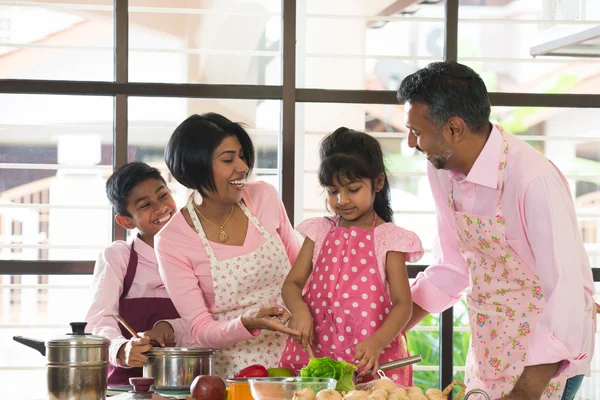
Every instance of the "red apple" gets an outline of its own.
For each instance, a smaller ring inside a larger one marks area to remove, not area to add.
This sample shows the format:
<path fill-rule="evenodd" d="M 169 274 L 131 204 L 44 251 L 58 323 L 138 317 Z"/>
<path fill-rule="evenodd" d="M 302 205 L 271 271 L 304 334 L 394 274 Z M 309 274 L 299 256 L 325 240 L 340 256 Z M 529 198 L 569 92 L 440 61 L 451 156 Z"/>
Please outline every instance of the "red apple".
<path fill-rule="evenodd" d="M 220 377 L 216 376 L 199 375 L 195 378 L 190 387 L 190 392 L 193 400 L 221 400 L 226 398 L 226 387 L 224 381 Z"/>
<path fill-rule="evenodd" d="M 256 378 L 269 377 L 267 369 L 263 366 L 258 364 L 254 364 L 244 368 L 235 374 L 233 378 Z"/>

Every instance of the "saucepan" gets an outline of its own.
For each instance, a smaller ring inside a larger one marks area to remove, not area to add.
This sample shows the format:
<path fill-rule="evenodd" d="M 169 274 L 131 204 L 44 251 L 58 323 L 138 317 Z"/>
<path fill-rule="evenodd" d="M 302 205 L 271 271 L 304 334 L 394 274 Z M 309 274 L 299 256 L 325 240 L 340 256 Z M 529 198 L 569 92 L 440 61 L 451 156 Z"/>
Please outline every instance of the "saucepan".
<path fill-rule="evenodd" d="M 217 350 L 213 349 L 174 347 L 154 347 L 146 354 L 148 359 L 143 368 L 143 376 L 155 378 L 154 387 L 158 390 L 189 390 L 191 384 L 196 376 L 201 375 L 213 375 Z"/>
<path fill-rule="evenodd" d="M 108 369 L 108 354 L 109 340 L 99 336 L 95 336 L 84 332 L 85 322 L 71 322 L 72 332 L 62 337 L 45 342 L 20 336 L 13 336 L 14 340 L 40 352 L 43 356 L 47 356 L 47 380 L 49 399 L 54 400 L 89 399 L 94 400 L 104 400 L 106 395 L 106 384 Z"/>
<path fill-rule="evenodd" d="M 154 378 L 154 383 L 153 387 L 159 390 L 188 390 L 195 377 L 199 375 L 212 375 L 214 371 L 214 366 L 217 350 L 213 349 L 177 347 L 153 347 L 149 352 L 145 353 L 148 359 L 143 367 L 143 376 L 147 378 Z M 131 333 L 133 337 L 139 338 L 137 332 L 118 314 L 114 314 L 114 318 L 126 328 Z"/>

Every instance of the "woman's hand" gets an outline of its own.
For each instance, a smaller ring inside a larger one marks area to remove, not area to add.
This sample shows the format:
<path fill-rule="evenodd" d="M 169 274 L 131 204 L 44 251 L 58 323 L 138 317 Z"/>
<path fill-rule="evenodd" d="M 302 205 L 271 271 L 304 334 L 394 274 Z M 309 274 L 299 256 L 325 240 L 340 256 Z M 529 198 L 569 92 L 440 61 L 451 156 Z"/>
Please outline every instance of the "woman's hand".
<path fill-rule="evenodd" d="M 312 346 L 313 340 L 313 317 L 307 307 L 306 309 L 301 311 L 295 312 L 291 319 L 288 327 L 299 332 L 301 336 L 297 339 L 305 350 L 310 346 Z"/>
<path fill-rule="evenodd" d="M 374 376 L 379 368 L 379 357 L 385 345 L 380 340 L 373 336 L 361 342 L 356 346 L 354 359 L 360 362 L 357 365 L 357 372 L 364 376 L 370 371 Z"/>
<path fill-rule="evenodd" d="M 291 328 L 286 325 L 291 316 L 291 314 L 284 308 L 278 305 L 271 307 L 263 307 L 259 309 L 252 309 L 247 311 L 242 315 L 241 320 L 242 324 L 249 330 L 256 329 L 264 329 L 272 331 L 279 332 L 289 335 L 298 341 L 300 337 L 300 332 Z"/>
<path fill-rule="evenodd" d="M 144 332 L 137 333 L 141 337 L 147 337 L 151 339 L 151 342 L 156 343 L 161 347 L 164 347 L 168 345 L 173 345 L 175 342 L 174 330 L 170 323 L 164 321 L 159 321 L 151 330 Z"/>

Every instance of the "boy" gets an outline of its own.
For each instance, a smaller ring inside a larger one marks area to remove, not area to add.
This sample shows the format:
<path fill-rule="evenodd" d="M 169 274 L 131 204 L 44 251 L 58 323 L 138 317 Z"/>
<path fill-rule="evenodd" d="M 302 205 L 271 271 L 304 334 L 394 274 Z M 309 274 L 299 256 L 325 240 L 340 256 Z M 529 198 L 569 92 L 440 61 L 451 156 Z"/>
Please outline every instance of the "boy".
<path fill-rule="evenodd" d="M 142 367 L 148 358 L 143 354 L 152 348 L 151 341 L 163 347 L 170 342 L 178 346 L 191 342 L 186 329 L 167 293 L 159 274 L 154 248 L 154 236 L 171 218 L 177 210 L 176 205 L 164 180 L 158 170 L 142 162 L 133 162 L 123 166 L 114 172 L 106 183 L 107 196 L 117 214 L 115 218 L 117 223 L 127 229 L 137 228 L 138 233 L 131 242 L 116 241 L 101 253 L 95 265 L 93 287 L 93 301 L 86 317 L 88 332 L 110 338 L 108 385 L 127 385 L 129 377 L 142 376 Z M 116 312 L 139 333 L 140 338 L 136 339 L 113 318 Z"/>

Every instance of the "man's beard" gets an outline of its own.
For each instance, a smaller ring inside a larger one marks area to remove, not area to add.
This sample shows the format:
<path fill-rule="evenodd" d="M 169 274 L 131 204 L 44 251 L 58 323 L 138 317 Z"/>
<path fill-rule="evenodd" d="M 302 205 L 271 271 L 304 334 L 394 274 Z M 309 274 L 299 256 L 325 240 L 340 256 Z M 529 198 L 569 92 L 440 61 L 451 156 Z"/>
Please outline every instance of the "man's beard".
<path fill-rule="evenodd" d="M 436 169 L 445 169 L 447 163 L 452 155 L 452 150 L 448 147 L 446 143 L 440 140 L 440 155 L 435 155 L 428 152 L 428 159 Z M 417 150 L 423 153 L 425 153 L 419 146 L 415 146 Z"/>
<path fill-rule="evenodd" d="M 444 143 L 443 143 L 441 148 L 441 152 L 439 155 L 435 155 L 431 158 L 431 162 L 433 166 L 437 169 L 446 169 L 446 166 L 449 160 L 452 155 L 452 150 Z"/>

